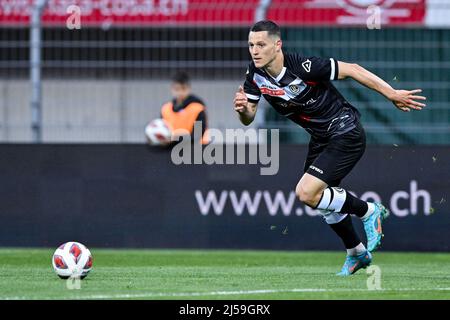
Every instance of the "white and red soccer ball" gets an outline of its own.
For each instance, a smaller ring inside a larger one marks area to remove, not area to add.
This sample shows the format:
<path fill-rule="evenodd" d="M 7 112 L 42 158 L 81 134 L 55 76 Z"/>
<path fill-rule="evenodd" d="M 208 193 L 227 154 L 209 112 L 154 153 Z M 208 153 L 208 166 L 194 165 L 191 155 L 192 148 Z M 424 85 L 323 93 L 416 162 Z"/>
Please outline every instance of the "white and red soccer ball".
<path fill-rule="evenodd" d="M 172 133 L 169 127 L 163 119 L 154 119 L 146 126 L 145 130 L 145 134 L 148 141 L 151 145 L 162 145 L 167 144 L 171 141 Z"/>
<path fill-rule="evenodd" d="M 52 259 L 52 263 L 54 270 L 59 277 L 63 279 L 74 278 L 85 278 L 92 268 L 93 261 L 92 256 L 90 251 L 87 247 L 80 243 L 76 242 L 68 242 L 59 246 L 54 253 Z"/>

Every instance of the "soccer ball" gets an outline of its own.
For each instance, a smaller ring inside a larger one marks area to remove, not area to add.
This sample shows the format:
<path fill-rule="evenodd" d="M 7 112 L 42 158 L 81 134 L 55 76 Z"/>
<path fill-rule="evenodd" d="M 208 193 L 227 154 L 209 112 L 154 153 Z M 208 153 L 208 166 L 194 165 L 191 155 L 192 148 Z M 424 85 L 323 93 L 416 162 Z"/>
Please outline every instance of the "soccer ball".
<path fill-rule="evenodd" d="M 147 139 L 151 145 L 157 145 L 166 144 L 170 142 L 171 140 L 172 132 L 163 119 L 154 119 L 146 126 L 145 130 L 145 134 L 147 138 Z"/>
<path fill-rule="evenodd" d="M 92 256 L 88 248 L 86 248 L 83 244 L 76 242 L 67 242 L 58 247 L 54 253 L 52 259 L 52 263 L 54 270 L 59 277 L 63 279 L 74 278 L 85 278 L 92 268 L 93 261 Z"/>

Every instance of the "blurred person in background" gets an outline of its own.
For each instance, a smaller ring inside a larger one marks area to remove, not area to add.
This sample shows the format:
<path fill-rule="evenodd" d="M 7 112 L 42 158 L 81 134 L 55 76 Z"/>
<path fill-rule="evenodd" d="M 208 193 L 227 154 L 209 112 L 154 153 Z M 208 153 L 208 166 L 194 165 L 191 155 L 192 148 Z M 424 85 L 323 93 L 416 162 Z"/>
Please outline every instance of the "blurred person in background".
<path fill-rule="evenodd" d="M 180 71 L 175 74 L 172 79 L 171 90 L 173 98 L 161 107 L 161 118 L 163 119 L 174 135 L 177 135 L 177 131 L 188 132 L 191 134 L 192 141 L 194 141 L 194 125 L 196 121 L 201 122 L 201 138 L 199 142 L 202 144 L 208 143 L 206 107 L 202 100 L 191 92 L 192 90 L 189 76 L 186 72 Z M 177 143 L 176 142 L 168 143 L 171 145 Z"/>

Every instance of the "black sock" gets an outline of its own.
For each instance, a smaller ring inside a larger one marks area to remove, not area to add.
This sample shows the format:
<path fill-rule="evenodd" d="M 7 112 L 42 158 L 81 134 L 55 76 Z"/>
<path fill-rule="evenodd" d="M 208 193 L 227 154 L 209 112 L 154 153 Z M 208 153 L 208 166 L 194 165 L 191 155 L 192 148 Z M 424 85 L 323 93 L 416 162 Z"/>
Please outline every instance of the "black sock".
<path fill-rule="evenodd" d="M 342 240 L 346 248 L 347 249 L 351 249 L 356 247 L 361 241 L 353 226 L 352 222 L 351 217 L 350 215 L 347 215 L 343 220 L 335 224 L 329 224 L 330 226 Z"/>
<path fill-rule="evenodd" d="M 359 217 L 363 217 L 367 212 L 368 211 L 368 207 L 367 202 L 364 201 L 354 196 L 348 192 L 346 192 L 346 199 L 342 207 L 342 208 L 341 212 L 354 214 L 355 215 Z"/>

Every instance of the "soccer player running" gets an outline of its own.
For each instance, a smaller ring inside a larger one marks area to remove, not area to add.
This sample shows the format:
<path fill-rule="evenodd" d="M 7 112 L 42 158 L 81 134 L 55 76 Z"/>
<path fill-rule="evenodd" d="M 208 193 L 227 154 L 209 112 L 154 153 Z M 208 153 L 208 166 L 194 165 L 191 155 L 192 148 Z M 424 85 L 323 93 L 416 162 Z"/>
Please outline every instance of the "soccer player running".
<path fill-rule="evenodd" d="M 272 21 L 259 21 L 250 30 L 248 40 L 249 51 L 253 61 L 249 64 L 244 85 L 239 87 L 234 100 L 234 110 L 238 113 L 240 121 L 245 125 L 249 125 L 255 117 L 258 101 L 262 95 L 276 111 L 302 127 L 311 135 L 307 157 L 304 166 L 304 173 L 296 187 L 296 194 L 302 202 L 311 207 L 319 210 L 326 222 L 342 240 L 347 250 L 347 255 L 344 265 L 338 275 L 346 276 L 370 265 L 372 258 L 371 253 L 380 247 L 382 236 L 382 222 L 389 216 L 389 211 L 380 203 L 365 202 L 339 187 L 342 179 L 349 174 L 364 153 L 366 142 L 364 130 L 359 120 L 360 112 L 344 98 L 330 81 L 344 79 L 350 77 L 367 87 L 380 93 L 402 111 L 420 110 L 426 105 L 418 101 L 427 99 L 419 94 L 421 90 L 396 90 L 377 76 L 357 64 L 338 61 L 332 58 L 305 57 L 297 53 L 283 53 L 280 27 Z M 353 214 L 362 220 L 367 239 L 367 249 L 362 243 L 354 228 L 349 214 Z"/>

